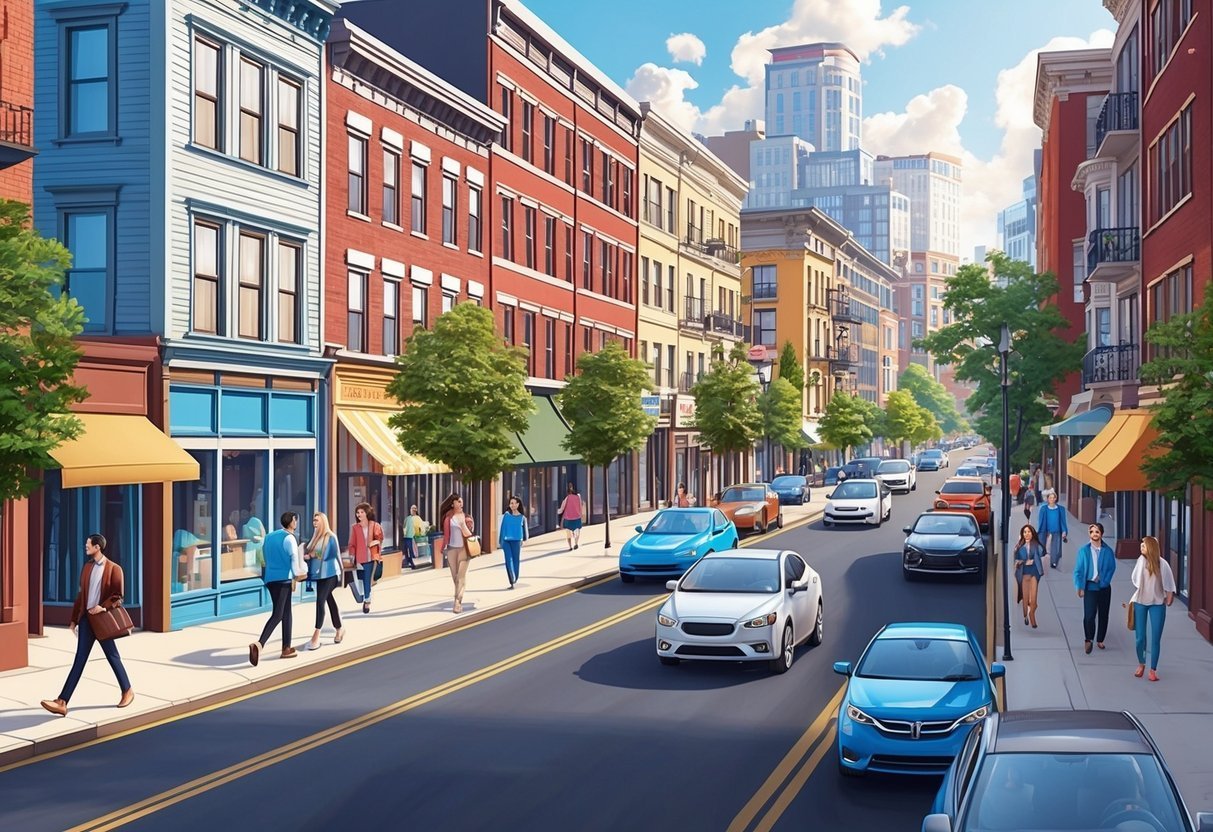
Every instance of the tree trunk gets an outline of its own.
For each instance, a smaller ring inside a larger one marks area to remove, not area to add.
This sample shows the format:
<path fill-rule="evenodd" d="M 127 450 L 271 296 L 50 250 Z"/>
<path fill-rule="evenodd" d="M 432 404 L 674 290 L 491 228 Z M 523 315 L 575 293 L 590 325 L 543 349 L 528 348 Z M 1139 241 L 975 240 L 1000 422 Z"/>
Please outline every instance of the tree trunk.
<path fill-rule="evenodd" d="M 604 535 L 604 549 L 608 551 L 611 547 L 610 530 L 610 513 L 609 500 L 608 471 L 609 465 L 603 465 L 603 471 L 604 503 L 604 520 L 605 524 Z"/>

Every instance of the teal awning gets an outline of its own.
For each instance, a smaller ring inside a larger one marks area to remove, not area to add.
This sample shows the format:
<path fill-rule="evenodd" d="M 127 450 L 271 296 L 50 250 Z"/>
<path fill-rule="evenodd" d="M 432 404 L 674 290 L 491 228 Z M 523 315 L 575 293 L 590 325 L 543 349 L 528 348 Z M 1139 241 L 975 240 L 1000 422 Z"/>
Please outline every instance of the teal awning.
<path fill-rule="evenodd" d="M 579 461 L 575 455 L 564 449 L 562 441 L 569 433 L 569 427 L 558 411 L 552 397 L 543 395 L 533 395 L 535 410 L 531 415 L 526 430 L 516 436 L 519 452 L 514 461 L 514 465 L 528 465 L 533 464 L 548 465 L 575 462 Z"/>
<path fill-rule="evenodd" d="M 1043 427 L 1041 432 L 1046 432 L 1050 438 L 1067 437 L 1092 437 L 1098 434 L 1111 419 L 1112 415 L 1112 410 L 1109 406 L 1101 404 L 1088 411 L 1072 415 L 1060 422 Z"/>

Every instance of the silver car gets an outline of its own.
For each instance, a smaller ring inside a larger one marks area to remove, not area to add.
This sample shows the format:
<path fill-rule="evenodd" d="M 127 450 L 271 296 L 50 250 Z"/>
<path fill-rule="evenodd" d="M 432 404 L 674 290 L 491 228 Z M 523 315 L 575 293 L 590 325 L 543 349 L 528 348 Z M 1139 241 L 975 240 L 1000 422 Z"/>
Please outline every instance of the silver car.
<path fill-rule="evenodd" d="M 820 577 L 798 553 L 786 550 L 748 549 L 728 550 L 705 555 L 678 580 L 666 583 L 672 594 L 658 611 L 656 623 L 656 650 L 662 665 L 677 665 L 683 660 L 730 661 L 766 661 L 772 673 L 784 673 L 791 667 L 796 646 L 804 641 L 813 647 L 821 643 L 823 632 L 823 604 Z"/>

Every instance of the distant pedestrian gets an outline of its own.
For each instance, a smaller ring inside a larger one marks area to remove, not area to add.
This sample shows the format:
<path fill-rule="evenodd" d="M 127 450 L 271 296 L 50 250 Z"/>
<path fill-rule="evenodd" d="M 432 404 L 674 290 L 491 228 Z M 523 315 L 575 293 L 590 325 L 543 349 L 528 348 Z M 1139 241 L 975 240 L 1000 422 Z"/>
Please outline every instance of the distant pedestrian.
<path fill-rule="evenodd" d="M 688 508 L 692 506 L 692 501 L 688 493 L 686 484 L 680 482 L 677 487 L 676 492 L 673 502 L 674 506 L 680 508 Z"/>
<path fill-rule="evenodd" d="M 1067 513 L 1065 509 L 1058 505 L 1058 498 L 1056 492 L 1050 492 L 1046 498 L 1046 504 L 1040 508 L 1037 525 L 1049 556 L 1051 568 L 1057 569 L 1062 556 L 1062 544 L 1068 541 L 1068 530 Z"/>
<path fill-rule="evenodd" d="M 298 519 L 297 513 L 288 511 L 280 516 L 281 527 L 265 537 L 263 550 L 266 562 L 264 580 L 271 599 L 272 613 L 264 627 L 259 640 L 249 645 L 249 661 L 254 666 L 258 665 L 261 651 L 280 623 L 282 627 L 282 647 L 281 658 L 295 658 L 298 652 L 291 646 L 292 624 L 292 598 L 295 580 L 301 580 L 306 577 L 307 570 L 301 555 L 295 535 Z"/>
<path fill-rule="evenodd" d="M 121 567 L 103 556 L 107 541 L 102 534 L 95 533 L 88 536 L 84 545 L 87 558 L 82 569 L 80 587 L 71 611 L 70 630 L 77 639 L 77 648 L 71 669 L 58 698 L 54 700 L 43 700 L 40 704 L 45 710 L 60 716 L 67 716 L 67 706 L 78 684 L 96 639 L 89 617 L 121 605 L 124 594 L 124 579 Z M 100 641 L 105 656 L 115 676 L 121 695 L 117 708 L 126 708 L 134 700 L 134 693 L 120 656 L 115 639 Z"/>
<path fill-rule="evenodd" d="M 316 512 L 313 517 L 314 534 L 306 546 L 304 556 L 308 563 L 308 576 L 316 584 L 316 620 L 315 627 L 308 649 L 317 650 L 321 645 L 320 640 L 325 618 L 326 604 L 335 630 L 334 644 L 341 643 L 345 634 L 336 600 L 333 595 L 343 576 L 343 568 L 337 536 L 332 530 L 327 517 L 324 513 Z"/>
<path fill-rule="evenodd" d="M 354 557 L 363 585 L 363 602 L 362 606 L 364 614 L 370 613 L 372 589 L 375 569 L 382 559 L 382 547 L 384 535 L 381 525 L 376 521 L 373 507 L 369 503 L 361 502 L 355 508 L 355 522 L 351 529 L 348 549 Z"/>
<path fill-rule="evenodd" d="M 1140 549 L 1141 553 L 1134 567 L 1131 580 L 1136 590 L 1129 603 L 1134 604 L 1135 642 L 1139 665 L 1134 675 L 1140 678 L 1145 670 L 1147 646 L 1147 630 L 1149 633 L 1150 663 L 1149 680 L 1153 682 L 1159 679 L 1156 672 L 1159 658 L 1161 637 L 1166 618 L 1166 608 L 1172 604 L 1176 588 L 1174 576 L 1169 563 L 1161 558 L 1159 542 L 1155 537 L 1147 536 L 1142 539 Z"/>
<path fill-rule="evenodd" d="M 465 540 L 473 534 L 473 521 L 464 512 L 464 501 L 460 495 L 452 492 L 442 503 L 439 511 L 442 521 L 445 557 L 449 566 L 454 586 L 454 597 L 453 612 L 457 614 L 462 613 L 462 604 L 469 561 Z"/>
<path fill-rule="evenodd" d="M 1084 603 L 1084 652 L 1091 653 L 1093 640 L 1101 650 L 1105 648 L 1104 640 L 1106 636 L 1111 598 L 1111 583 L 1116 567 L 1114 552 L 1103 540 L 1104 526 L 1098 522 L 1090 525 L 1088 531 L 1090 542 L 1077 549 L 1073 580 L 1077 593 Z"/>
<path fill-rule="evenodd" d="M 514 588 L 519 576 L 520 558 L 522 542 L 529 537 L 527 514 L 521 500 L 516 494 L 508 499 L 507 511 L 503 514 L 499 523 L 498 541 L 504 553 L 505 566 L 510 589 Z"/>
<path fill-rule="evenodd" d="M 574 484 L 570 482 L 567 486 L 567 492 L 558 509 L 558 515 L 561 520 L 561 525 L 566 534 L 566 540 L 569 551 L 579 548 L 579 539 L 584 520 L 584 503 Z M 680 490 L 685 494 L 685 485 L 680 483 Z"/>
<path fill-rule="evenodd" d="M 1025 493 L 1024 502 L 1024 510 L 1025 518 L 1029 520 L 1031 519 L 1032 510 L 1036 504 L 1037 500 L 1036 492 L 1029 488 Z"/>
<path fill-rule="evenodd" d="M 1017 544 L 1013 550 L 1016 580 L 1019 586 L 1018 600 L 1022 603 L 1023 608 L 1024 624 L 1036 629 L 1037 625 L 1036 617 L 1038 588 L 1038 582 L 1042 575 L 1042 564 L 1045 553 L 1036 530 L 1031 524 L 1022 526 Z"/>
<path fill-rule="evenodd" d="M 1022 487 L 1022 481 L 1018 471 L 1010 475 L 1008 484 L 1009 486 L 1009 491 L 1015 501 L 1020 501 L 1020 494 Z"/>
<path fill-rule="evenodd" d="M 422 529 L 424 520 L 420 517 L 417 505 L 411 505 L 408 516 L 404 519 L 403 530 L 402 550 L 404 558 L 404 566 L 411 570 L 415 570 L 417 553 L 415 537 Z"/>

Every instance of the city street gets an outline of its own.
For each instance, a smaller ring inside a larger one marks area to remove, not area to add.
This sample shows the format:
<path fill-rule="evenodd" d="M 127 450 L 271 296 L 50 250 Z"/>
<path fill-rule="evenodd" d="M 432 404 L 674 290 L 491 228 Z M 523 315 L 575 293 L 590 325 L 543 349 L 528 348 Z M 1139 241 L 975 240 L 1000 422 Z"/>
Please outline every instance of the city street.
<path fill-rule="evenodd" d="M 855 659 L 875 630 L 888 621 L 919 618 L 959 620 L 985 635 L 985 588 L 952 581 L 906 584 L 899 571 L 900 528 L 919 512 L 947 472 L 922 475 L 917 493 L 896 497 L 893 520 L 880 529 L 823 530 L 819 522 L 745 542 L 786 546 L 802 552 L 822 577 L 826 595 L 825 642 L 819 649 L 800 648 L 792 671 L 780 678 L 755 665 L 659 666 L 652 648 L 653 614 L 665 592 L 660 582 L 624 586 L 615 580 L 275 691 L 0 774 L 8 827 L 24 830 L 92 829 L 318 829 L 394 823 L 417 829 L 748 829 L 857 828 L 916 829 L 938 781 L 904 783 L 886 778 L 841 782 L 833 760 L 833 718 L 842 679 L 830 672 L 833 660 Z M 80 779 L 80 771 L 110 771 L 121 775 Z"/>

